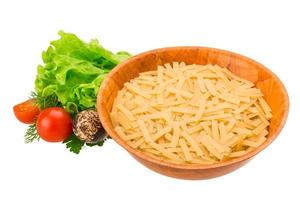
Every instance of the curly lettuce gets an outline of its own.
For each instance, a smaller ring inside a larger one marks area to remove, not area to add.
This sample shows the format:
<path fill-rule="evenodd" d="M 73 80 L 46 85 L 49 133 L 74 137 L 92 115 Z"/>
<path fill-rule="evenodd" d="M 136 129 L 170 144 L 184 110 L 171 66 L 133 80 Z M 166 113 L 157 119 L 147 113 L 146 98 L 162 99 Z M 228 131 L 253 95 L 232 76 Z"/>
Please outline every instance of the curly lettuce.
<path fill-rule="evenodd" d="M 82 110 L 96 107 L 96 101 L 98 90 L 103 80 L 110 70 L 118 64 L 130 57 L 130 54 L 126 52 L 119 52 L 115 54 L 104 48 L 99 44 L 98 40 L 94 39 L 87 43 L 79 39 L 75 34 L 67 33 L 60 31 L 59 34 L 61 38 L 51 42 L 47 50 L 42 53 L 42 57 L 44 64 L 38 66 L 36 79 L 35 82 L 35 88 L 37 95 L 42 97 L 55 96 L 65 109 L 69 112 L 74 114 Z"/>

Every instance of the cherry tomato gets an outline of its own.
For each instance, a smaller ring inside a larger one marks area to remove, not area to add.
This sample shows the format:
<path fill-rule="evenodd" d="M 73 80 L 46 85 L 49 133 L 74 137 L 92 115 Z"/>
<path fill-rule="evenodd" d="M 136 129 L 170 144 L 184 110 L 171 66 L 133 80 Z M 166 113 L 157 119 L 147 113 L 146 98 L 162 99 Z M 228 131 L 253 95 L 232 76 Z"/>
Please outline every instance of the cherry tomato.
<path fill-rule="evenodd" d="M 21 122 L 27 124 L 32 124 L 36 120 L 38 115 L 40 112 L 40 110 L 37 104 L 35 99 L 30 99 L 26 101 L 16 105 L 13 108 L 14 113 L 17 119 Z"/>
<path fill-rule="evenodd" d="M 46 141 L 51 142 L 59 142 L 63 141 L 69 137 L 69 136 L 72 132 L 72 119 L 69 113 L 64 110 L 63 108 L 57 107 L 52 107 L 44 110 L 39 114 L 36 125 L 37 132 L 40 136 L 40 137 Z"/>

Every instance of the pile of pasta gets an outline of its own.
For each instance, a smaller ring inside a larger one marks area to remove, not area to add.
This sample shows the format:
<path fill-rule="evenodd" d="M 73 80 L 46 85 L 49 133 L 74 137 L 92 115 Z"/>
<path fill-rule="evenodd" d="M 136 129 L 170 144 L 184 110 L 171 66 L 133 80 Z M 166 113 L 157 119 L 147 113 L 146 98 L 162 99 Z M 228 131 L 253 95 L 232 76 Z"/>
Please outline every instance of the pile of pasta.
<path fill-rule="evenodd" d="M 271 110 L 260 90 L 251 82 L 235 75 L 225 68 L 215 65 L 200 65 L 174 62 L 157 67 L 157 70 L 140 73 L 137 77 L 124 84 L 123 88 L 117 94 L 110 114 L 114 129 L 118 135 L 132 147 L 154 158 L 174 163 L 211 164 L 241 156 L 261 145 L 267 139 L 269 122 L 272 116 Z"/>

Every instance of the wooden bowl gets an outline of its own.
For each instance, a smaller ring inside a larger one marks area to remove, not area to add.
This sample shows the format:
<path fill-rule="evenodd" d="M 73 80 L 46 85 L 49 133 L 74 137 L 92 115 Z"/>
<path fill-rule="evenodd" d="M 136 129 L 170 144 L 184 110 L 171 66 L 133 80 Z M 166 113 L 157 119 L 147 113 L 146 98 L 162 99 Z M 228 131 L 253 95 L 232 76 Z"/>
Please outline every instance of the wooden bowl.
<path fill-rule="evenodd" d="M 260 63 L 241 55 L 227 51 L 213 48 L 201 47 L 172 47 L 153 50 L 137 55 L 118 65 L 111 71 L 103 82 L 98 93 L 97 104 L 98 113 L 103 126 L 108 134 L 120 145 L 124 148 L 138 161 L 147 167 L 159 173 L 169 176 L 184 179 L 207 179 L 223 175 L 233 171 L 244 165 L 253 157 L 268 146 L 278 136 L 286 121 L 289 108 L 289 99 L 285 87 L 276 75 Z M 113 128 L 109 113 L 112 109 L 112 105 L 118 91 L 122 88 L 124 83 L 138 76 L 140 72 L 155 70 L 161 64 L 174 62 L 172 61 L 184 62 L 188 64 L 216 64 L 222 67 L 226 67 L 235 74 L 239 76 L 255 83 L 256 87 L 260 88 L 271 108 L 273 113 L 273 117 L 270 124 L 268 138 L 263 144 L 251 152 L 243 156 L 219 163 L 210 165 L 194 164 L 175 164 L 164 162 L 148 156 L 137 150 L 131 147 L 124 141 L 120 138 Z"/>

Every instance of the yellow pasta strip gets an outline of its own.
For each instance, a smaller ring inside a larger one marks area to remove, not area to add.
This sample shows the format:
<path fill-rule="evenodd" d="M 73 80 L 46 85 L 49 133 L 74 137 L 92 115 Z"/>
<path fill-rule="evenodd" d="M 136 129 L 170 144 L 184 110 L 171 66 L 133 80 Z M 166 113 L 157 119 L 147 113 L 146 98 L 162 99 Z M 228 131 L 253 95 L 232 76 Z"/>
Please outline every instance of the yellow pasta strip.
<path fill-rule="evenodd" d="M 143 151 L 148 152 L 155 155 L 160 155 L 161 153 L 161 152 L 152 148 L 146 148 L 144 149 L 143 150 Z"/>
<path fill-rule="evenodd" d="M 237 114 L 242 112 L 252 106 L 252 104 L 242 104 L 238 109 L 233 112 Z"/>
<path fill-rule="evenodd" d="M 228 146 L 232 147 L 243 141 L 247 136 L 245 135 L 234 135 L 226 144 L 226 146 Z"/>
<path fill-rule="evenodd" d="M 176 153 L 182 152 L 182 149 L 177 147 L 173 148 L 173 147 L 169 148 L 168 147 L 169 152 Z"/>
<path fill-rule="evenodd" d="M 202 76 L 198 76 L 198 80 L 197 78 L 199 86 L 202 93 L 203 93 L 207 92 L 207 88 L 206 87 L 203 79 Z"/>
<path fill-rule="evenodd" d="M 210 80 L 206 79 L 204 79 L 204 83 L 206 87 L 210 93 L 210 94 L 215 95 L 217 95 L 218 94 L 214 86 L 211 82 Z"/>
<path fill-rule="evenodd" d="M 143 134 L 136 132 L 138 133 L 132 133 L 134 134 L 127 135 L 127 140 L 130 140 L 135 139 L 143 136 L 141 135 Z"/>
<path fill-rule="evenodd" d="M 221 139 L 220 143 L 226 146 L 229 146 L 230 142 L 235 136 L 235 133 L 234 135 L 231 131 L 230 133 L 228 133 L 222 138 Z"/>
<path fill-rule="evenodd" d="M 228 79 L 223 73 L 223 72 L 220 67 L 216 66 L 210 66 L 209 69 L 216 73 L 220 78 L 221 76 L 221 79 L 225 82 L 223 83 L 227 86 L 226 87 L 230 88 L 230 83 Z"/>
<path fill-rule="evenodd" d="M 235 96 L 231 94 L 227 93 L 220 93 L 222 94 L 217 94 L 218 97 L 222 99 L 231 103 L 236 104 L 238 105 L 240 102 L 240 100 Z"/>
<path fill-rule="evenodd" d="M 212 132 L 210 128 L 209 127 L 210 122 L 201 122 L 200 124 L 208 135 L 212 135 Z"/>
<path fill-rule="evenodd" d="M 132 114 L 136 114 L 145 113 L 148 111 L 149 111 L 149 106 L 145 106 L 141 107 L 138 107 L 132 110 L 131 111 Z"/>
<path fill-rule="evenodd" d="M 195 151 L 197 155 L 198 156 L 202 156 L 203 154 L 202 150 L 200 148 L 193 138 L 189 135 L 187 134 L 185 130 L 184 129 L 181 133 L 182 137 L 186 139 L 187 141 Z"/>
<path fill-rule="evenodd" d="M 258 113 L 258 109 L 255 107 L 249 107 L 248 110 L 249 112 L 254 113 Z"/>
<path fill-rule="evenodd" d="M 272 111 L 270 107 L 265 100 L 261 97 L 257 99 L 259 100 L 259 102 L 265 113 L 270 112 Z"/>
<path fill-rule="evenodd" d="M 186 108 L 180 107 L 170 107 L 169 110 L 173 112 L 185 113 L 190 114 L 197 114 L 197 110 L 193 109 Z"/>
<path fill-rule="evenodd" d="M 259 117 L 258 119 L 252 120 L 251 121 L 251 125 L 253 125 L 255 127 L 259 126 L 262 122 L 262 121 Z M 248 117 L 249 117 L 249 116 L 248 115 Z"/>
<path fill-rule="evenodd" d="M 166 118 L 165 113 L 159 112 L 157 113 L 144 115 L 143 118 L 144 119 L 150 120 L 151 119 L 165 119 Z"/>
<path fill-rule="evenodd" d="M 124 86 L 129 90 L 133 92 L 138 94 L 139 95 L 143 96 L 145 98 L 149 99 L 151 98 L 150 94 L 145 93 L 144 91 L 137 87 L 129 83 L 125 83 Z"/>
<path fill-rule="evenodd" d="M 243 145 L 257 148 L 259 146 L 267 139 L 265 137 L 261 137 L 260 139 L 259 137 L 259 140 L 255 142 L 255 141 L 248 140 L 244 140 L 242 143 Z"/>
<path fill-rule="evenodd" d="M 137 120 L 137 124 L 138 124 L 141 131 L 144 137 L 146 142 L 149 143 L 153 142 L 153 140 L 150 135 L 143 120 Z"/>
<path fill-rule="evenodd" d="M 175 88 L 168 87 L 167 90 L 168 91 L 171 93 L 177 94 L 182 96 L 183 97 L 191 99 L 193 96 L 193 94 L 187 91 L 181 90 L 179 90 Z"/>
<path fill-rule="evenodd" d="M 199 138 L 201 139 L 200 140 L 201 142 L 210 153 L 214 156 L 220 160 L 222 160 L 223 159 L 223 155 L 218 152 L 213 146 L 214 145 L 211 145 L 207 138 L 208 137 L 203 136 Z"/>
<path fill-rule="evenodd" d="M 181 77 L 178 82 L 177 81 L 176 88 L 179 90 L 181 90 L 186 79 L 184 78 L 186 77 Z"/>
<path fill-rule="evenodd" d="M 172 141 L 172 135 L 170 133 L 166 133 L 164 136 L 167 140 Z M 170 145 L 170 143 L 167 144 Z"/>
<path fill-rule="evenodd" d="M 131 112 L 125 107 L 121 104 L 118 104 L 117 107 L 120 111 L 124 113 L 124 114 L 128 119 L 133 121 L 134 119 L 135 121 L 135 118 Z"/>
<path fill-rule="evenodd" d="M 233 152 L 229 154 L 229 157 L 239 157 L 244 155 L 248 152 L 244 150 L 239 151 Z"/>
<path fill-rule="evenodd" d="M 269 124 L 269 123 L 264 114 L 262 110 L 258 105 L 259 104 L 255 103 L 254 104 L 256 107 L 258 111 L 260 117 L 265 124 Z"/>
<path fill-rule="evenodd" d="M 257 116 L 259 116 L 258 113 L 259 115 L 258 111 L 257 113 L 254 113 L 248 114 L 248 118 L 251 119 Z M 253 121 L 255 121 L 254 119 Z M 261 119 L 260 120 L 261 122 Z"/>
<path fill-rule="evenodd" d="M 251 135 L 252 133 L 252 131 L 248 129 L 244 128 L 235 127 L 235 129 L 234 127 L 232 131 L 239 134 Z"/>
<path fill-rule="evenodd" d="M 201 120 L 203 113 L 204 115 L 206 105 L 206 101 L 204 100 L 200 100 L 199 103 L 200 106 L 198 111 L 195 113 L 195 116 L 185 121 L 188 123 L 197 121 Z"/>
<path fill-rule="evenodd" d="M 188 161 L 188 162 L 192 160 L 192 156 L 191 155 L 188 147 L 187 144 L 186 144 L 184 139 L 179 139 L 179 144 L 181 148 L 184 155 L 186 161 Z"/>
<path fill-rule="evenodd" d="M 255 128 L 252 132 L 253 134 L 257 135 L 261 133 L 268 125 L 264 123 L 261 123 L 260 125 Z"/>
<path fill-rule="evenodd" d="M 212 136 L 215 140 L 219 140 L 220 138 L 218 127 L 218 122 L 216 120 L 212 120 L 211 125 L 212 123 Z"/>
<path fill-rule="evenodd" d="M 220 144 L 213 138 L 208 135 L 204 135 L 206 136 L 202 136 L 204 137 L 208 140 L 206 141 L 210 141 L 208 142 L 221 154 L 225 152 L 230 152 L 230 148 L 224 146 Z"/>
<path fill-rule="evenodd" d="M 169 126 L 166 127 L 158 131 L 156 134 L 152 136 L 153 140 L 154 141 L 155 141 L 167 133 L 171 132 L 172 130 L 173 129 Z"/>
<path fill-rule="evenodd" d="M 203 94 L 203 96 L 206 100 L 210 98 L 210 96 L 211 96 L 209 92 L 207 92 Z"/>
<path fill-rule="evenodd" d="M 167 68 L 168 69 L 164 71 L 164 73 L 165 75 L 170 77 L 171 78 L 177 78 L 176 72 L 175 74 L 173 71 L 174 70 L 170 70 Z"/>
<path fill-rule="evenodd" d="M 131 142 L 129 143 L 131 147 L 136 148 L 137 148 L 145 142 L 145 140 L 142 136 L 141 138 L 133 142 Z"/>
<path fill-rule="evenodd" d="M 222 110 L 226 108 L 233 108 L 232 104 L 230 104 L 226 102 L 222 103 L 219 103 L 218 105 L 210 107 L 211 108 L 206 109 L 206 113 L 214 112 L 215 111 Z"/>
<path fill-rule="evenodd" d="M 173 129 L 173 135 L 172 139 L 171 144 L 172 147 L 176 147 L 177 146 L 180 135 L 180 131 L 179 124 L 174 122 L 172 125 Z"/>
<path fill-rule="evenodd" d="M 163 65 L 166 67 L 164 68 L 168 69 L 172 69 L 172 67 L 170 63 L 167 63 Z"/>
<path fill-rule="evenodd" d="M 223 121 L 222 121 L 218 123 L 219 126 L 218 126 L 220 137 L 220 141 L 223 142 L 225 140 L 226 136 L 227 133 L 226 128 Z"/>
<path fill-rule="evenodd" d="M 232 117 L 232 114 L 222 114 L 218 115 L 214 115 L 205 117 L 203 117 L 200 119 L 204 121 L 207 120 L 212 120 L 221 119 L 228 118 Z"/>
<path fill-rule="evenodd" d="M 218 75 L 214 73 L 208 72 L 204 72 L 200 75 L 204 78 L 210 79 L 213 78 L 218 78 Z"/>
<path fill-rule="evenodd" d="M 131 124 L 130 126 L 130 121 L 128 120 L 124 114 L 119 112 L 119 113 L 116 114 L 116 118 L 117 120 L 123 128 L 128 129 L 132 128 Z"/>
<path fill-rule="evenodd" d="M 168 158 L 175 160 L 180 160 L 180 158 L 175 154 L 168 151 L 168 150 L 153 142 L 148 144 L 151 146 L 158 151 L 159 151 L 165 156 Z"/>
<path fill-rule="evenodd" d="M 266 137 L 267 136 L 269 132 L 265 129 L 262 131 L 260 131 L 262 132 L 258 134 L 258 137 Z"/>
<path fill-rule="evenodd" d="M 116 126 L 114 129 L 123 140 L 127 141 L 128 140 L 126 134 L 125 133 L 120 126 Z"/>
<path fill-rule="evenodd" d="M 230 119 L 228 125 L 226 127 L 226 131 L 229 132 L 232 130 L 236 123 L 236 119 Z"/>
<path fill-rule="evenodd" d="M 242 115 L 242 120 L 243 120 L 245 125 L 247 125 L 245 127 L 251 130 L 252 130 L 256 127 L 254 126 L 253 126 L 251 122 L 253 122 L 246 116 L 248 115 Z"/>
<path fill-rule="evenodd" d="M 157 85 L 156 84 L 156 83 L 146 80 L 136 80 L 136 82 L 142 85 L 153 86 Z"/>
<path fill-rule="evenodd" d="M 197 132 L 203 129 L 204 128 L 200 125 L 202 124 L 199 124 L 197 125 L 187 129 L 187 132 L 190 134 Z"/>
<path fill-rule="evenodd" d="M 240 100 L 240 102 L 250 103 L 251 101 L 250 97 L 246 96 L 248 97 L 236 96 L 236 98 Z"/>

